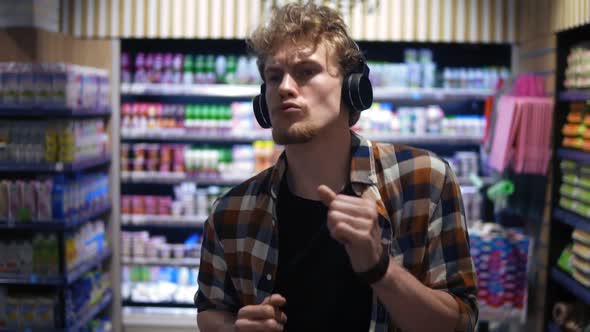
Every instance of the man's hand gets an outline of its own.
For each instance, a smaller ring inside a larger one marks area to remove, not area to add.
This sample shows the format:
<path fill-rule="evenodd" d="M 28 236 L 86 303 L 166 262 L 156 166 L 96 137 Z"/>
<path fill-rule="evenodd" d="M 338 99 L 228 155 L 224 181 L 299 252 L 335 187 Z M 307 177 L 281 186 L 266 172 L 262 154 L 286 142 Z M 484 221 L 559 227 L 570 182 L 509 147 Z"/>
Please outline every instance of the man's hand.
<path fill-rule="evenodd" d="M 280 307 L 286 304 L 286 299 L 282 296 L 278 294 L 273 294 L 268 297 L 259 305 L 252 305 L 244 306 L 239 310 L 235 324 L 235 329 L 240 332 L 251 331 L 283 331 L 283 327 L 287 320 L 286 316 L 280 309 Z"/>
<path fill-rule="evenodd" d="M 352 267 L 355 272 L 364 272 L 369 270 L 378 262 L 383 249 L 381 242 L 381 229 L 378 224 L 378 214 L 377 207 L 375 202 L 367 199 L 339 194 L 339 196 L 327 186 L 322 185 L 318 187 L 318 192 L 321 200 L 329 209 L 328 213 L 327 224 L 329 230 L 332 237 L 339 242 L 344 245 L 350 259 Z"/>

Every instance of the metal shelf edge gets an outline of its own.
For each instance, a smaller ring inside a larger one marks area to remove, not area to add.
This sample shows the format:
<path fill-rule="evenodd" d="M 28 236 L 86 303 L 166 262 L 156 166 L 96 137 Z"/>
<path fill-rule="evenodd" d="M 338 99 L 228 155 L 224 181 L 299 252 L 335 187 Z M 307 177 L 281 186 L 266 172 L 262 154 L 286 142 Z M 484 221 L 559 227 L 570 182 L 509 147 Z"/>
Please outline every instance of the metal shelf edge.
<path fill-rule="evenodd" d="M 554 267 L 551 270 L 551 278 L 555 281 L 561 285 L 566 289 L 573 295 L 574 295 L 579 299 L 590 305 L 590 289 L 584 286 L 577 281 L 572 277 L 561 271 L 558 268 Z"/>

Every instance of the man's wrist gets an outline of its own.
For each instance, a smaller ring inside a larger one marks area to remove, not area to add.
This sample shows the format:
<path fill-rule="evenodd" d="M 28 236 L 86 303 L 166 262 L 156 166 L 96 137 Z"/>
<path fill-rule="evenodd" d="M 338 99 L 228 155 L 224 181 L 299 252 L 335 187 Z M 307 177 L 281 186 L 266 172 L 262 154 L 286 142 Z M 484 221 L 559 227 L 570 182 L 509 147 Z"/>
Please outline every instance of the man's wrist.
<path fill-rule="evenodd" d="M 366 271 L 362 272 L 356 272 L 356 275 L 366 282 L 370 285 L 372 285 L 378 282 L 383 279 L 386 274 L 389 267 L 390 259 L 389 253 L 386 247 L 382 245 L 382 250 L 379 259 L 375 265 Z"/>

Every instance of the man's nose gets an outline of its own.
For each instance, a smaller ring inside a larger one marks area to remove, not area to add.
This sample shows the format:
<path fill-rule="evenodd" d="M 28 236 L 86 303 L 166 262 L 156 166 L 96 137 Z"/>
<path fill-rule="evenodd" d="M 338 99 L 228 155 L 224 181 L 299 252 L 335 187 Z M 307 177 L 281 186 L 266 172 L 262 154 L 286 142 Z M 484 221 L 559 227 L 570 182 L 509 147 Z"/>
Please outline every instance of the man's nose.
<path fill-rule="evenodd" d="M 284 74 L 278 89 L 280 94 L 281 98 L 285 98 L 294 96 L 296 94 L 297 84 L 295 80 L 294 80 L 292 76 L 286 73 L 287 74 Z"/>

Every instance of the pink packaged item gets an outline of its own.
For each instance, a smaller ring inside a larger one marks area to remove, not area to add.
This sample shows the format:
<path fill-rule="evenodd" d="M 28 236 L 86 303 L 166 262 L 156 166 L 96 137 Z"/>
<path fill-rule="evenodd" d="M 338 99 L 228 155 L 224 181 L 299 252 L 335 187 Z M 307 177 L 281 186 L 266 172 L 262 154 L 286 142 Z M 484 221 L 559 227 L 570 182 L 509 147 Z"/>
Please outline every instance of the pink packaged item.
<path fill-rule="evenodd" d="M 9 182 L 7 181 L 0 181 L 0 219 L 5 220 L 9 219 L 9 196 L 8 192 L 9 186 Z"/>
<path fill-rule="evenodd" d="M 143 196 L 132 196 L 132 214 L 141 215 L 145 214 L 145 209 L 143 200 Z"/>
<path fill-rule="evenodd" d="M 52 198 L 51 196 L 53 184 L 51 180 L 47 180 L 45 181 L 37 182 L 36 185 L 37 207 L 37 219 L 41 221 L 52 220 Z"/>
<path fill-rule="evenodd" d="M 145 213 L 145 214 L 150 215 L 156 215 L 157 213 L 157 201 L 155 196 L 151 196 L 147 195 L 143 197 Z"/>
<path fill-rule="evenodd" d="M 33 220 L 37 218 L 37 201 L 36 192 L 35 188 L 37 181 L 30 182 L 22 182 L 23 198 L 23 203 L 22 216 L 24 220 L 29 221 Z"/>
<path fill-rule="evenodd" d="M 23 184 L 21 180 L 16 182 L 9 182 L 8 192 L 9 196 L 9 220 L 15 221 L 19 219 L 20 215 L 20 211 L 23 205 Z"/>
<path fill-rule="evenodd" d="M 158 214 L 161 215 L 171 215 L 171 209 L 172 201 L 171 197 L 170 197 L 163 196 L 158 198 Z"/>
<path fill-rule="evenodd" d="M 124 195 L 122 195 L 121 198 L 121 206 L 122 214 L 131 214 L 132 212 L 132 196 Z"/>

